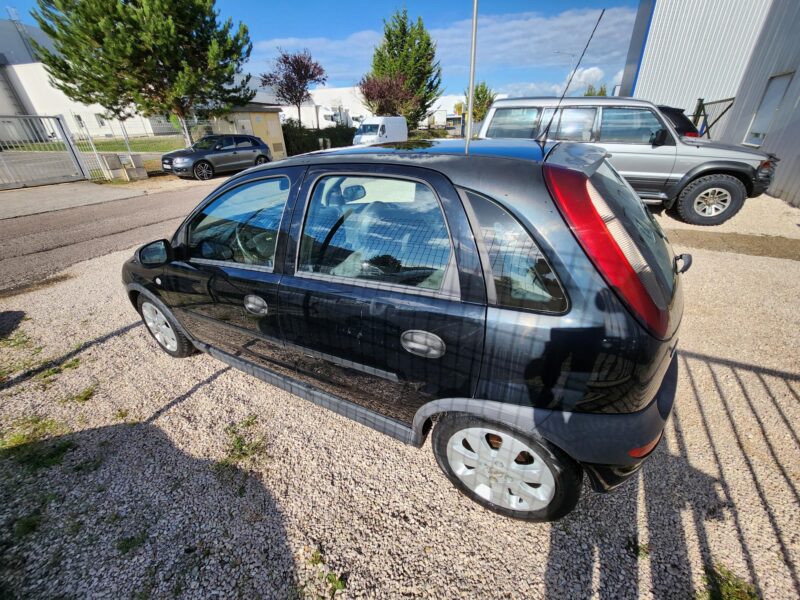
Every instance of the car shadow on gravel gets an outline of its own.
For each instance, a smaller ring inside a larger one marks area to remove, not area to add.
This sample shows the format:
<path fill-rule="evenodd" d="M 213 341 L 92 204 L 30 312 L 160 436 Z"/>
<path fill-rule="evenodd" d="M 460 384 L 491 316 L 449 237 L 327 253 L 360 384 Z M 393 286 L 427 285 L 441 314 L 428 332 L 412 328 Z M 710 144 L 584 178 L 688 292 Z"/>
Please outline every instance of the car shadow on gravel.
<path fill-rule="evenodd" d="M 753 440 L 743 441 L 743 425 L 756 423 L 771 456 L 771 483 L 783 482 L 782 496 L 800 505 L 795 482 L 781 463 L 779 454 L 770 439 L 780 433 L 774 425 L 769 432 L 759 415 L 773 410 L 796 445 L 799 438 L 772 389 L 783 384 L 790 392 L 785 396 L 800 400 L 792 385 L 800 382 L 800 375 L 684 351 L 681 356 L 681 371 L 693 393 L 678 400 L 671 417 L 673 433 L 669 446 L 661 444 L 643 467 L 641 474 L 610 495 L 586 493 L 578 509 L 552 526 L 546 578 L 546 597 L 637 598 L 649 591 L 655 598 L 695 597 L 699 592 L 719 586 L 721 555 L 740 553 L 747 577 L 735 581 L 760 597 L 764 594 L 761 578 L 780 577 L 800 596 L 800 585 L 789 548 L 795 532 L 783 529 L 772 505 L 780 500 L 765 493 L 763 465 L 757 470 L 750 455 Z M 768 525 L 760 534 L 770 542 L 769 552 L 777 551 L 786 568 L 785 574 L 758 572 L 754 555 L 766 548 L 750 548 L 746 531 L 753 526 L 747 520 L 755 514 Z M 713 459 L 707 468 L 723 475 L 718 478 L 692 466 L 685 429 L 699 426 L 694 435 L 703 439 Z M 710 523 L 723 521 L 738 542 L 738 549 L 721 548 L 710 541 Z M 743 479 L 753 486 L 746 498 L 727 479 Z M 701 393 L 697 380 L 701 375 L 709 378 L 715 393 Z M 704 575 L 699 578 L 692 570 L 692 556 L 700 559 Z M 735 381 L 734 392 L 722 385 L 721 378 Z M 693 411 L 699 412 L 699 423 L 685 415 Z"/>
<path fill-rule="evenodd" d="M 195 596 L 200 597 L 290 597 L 294 590 L 295 566 L 278 505 L 256 476 L 231 465 L 219 470 L 212 461 L 187 454 L 152 423 L 103 427 L 44 439 L 0 451 L 0 597 L 91 597 L 134 598 Z"/>
<path fill-rule="evenodd" d="M 4 339 L 9 337 L 14 332 L 25 317 L 25 313 L 21 311 L 12 310 L 14 311 L 0 311 L 0 339 Z"/>

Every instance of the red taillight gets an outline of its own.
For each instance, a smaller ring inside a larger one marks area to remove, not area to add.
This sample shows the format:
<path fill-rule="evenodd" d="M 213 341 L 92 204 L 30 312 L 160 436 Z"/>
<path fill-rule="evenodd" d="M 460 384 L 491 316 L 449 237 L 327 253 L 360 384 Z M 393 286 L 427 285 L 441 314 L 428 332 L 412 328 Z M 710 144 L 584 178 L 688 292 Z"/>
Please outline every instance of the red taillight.
<path fill-rule="evenodd" d="M 610 286 L 615 289 L 622 299 L 650 331 L 660 339 L 666 336 L 669 324 L 669 312 L 664 308 L 660 308 L 654 300 L 656 282 L 652 271 L 633 240 L 586 176 L 581 172 L 546 164 L 544 168 L 545 180 L 562 214 L 590 259 Z"/>
<path fill-rule="evenodd" d="M 629 456 L 636 458 L 641 458 L 646 456 L 657 446 L 660 441 L 662 436 L 663 431 L 653 440 L 647 444 L 641 447 L 632 449 L 628 452 Z"/>
<path fill-rule="evenodd" d="M 689 131 L 685 133 L 682 135 L 685 137 L 690 137 L 699 138 L 700 136 L 698 132 Z"/>

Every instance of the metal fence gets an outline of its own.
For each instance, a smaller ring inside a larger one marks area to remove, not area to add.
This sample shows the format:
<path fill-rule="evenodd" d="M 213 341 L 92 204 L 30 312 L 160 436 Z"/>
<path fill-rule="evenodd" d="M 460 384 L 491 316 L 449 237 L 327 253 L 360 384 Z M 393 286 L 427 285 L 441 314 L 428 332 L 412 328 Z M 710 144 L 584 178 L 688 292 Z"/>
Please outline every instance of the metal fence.
<path fill-rule="evenodd" d="M 81 153 L 73 144 L 66 125 L 61 117 L 5 115 L 0 117 L 0 189 L 10 189 L 29 186 L 74 181 L 85 179 L 89 176 L 89 169 L 82 159 Z"/>
<path fill-rule="evenodd" d="M 718 139 L 724 130 L 732 108 L 735 98 L 728 98 L 726 99 L 707 102 L 703 99 L 698 99 L 694 114 L 692 119 L 700 134 L 702 136 L 712 139 L 712 128 L 713 130 L 714 139 Z"/>
<path fill-rule="evenodd" d="M 0 117 L 0 190 L 82 180 L 106 181 L 112 179 L 113 174 L 108 165 L 119 161 L 110 161 L 108 156 L 118 157 L 124 167 L 132 167 L 138 162 L 150 173 L 161 171 L 161 154 L 186 147 L 186 143 L 179 124 L 163 117 L 133 117 L 126 122 L 104 118 L 100 115 L 83 115 L 71 114 L 66 116 L 8 115 Z M 224 118 L 206 120 L 190 119 L 188 124 L 191 135 L 196 140 L 205 135 L 235 133 L 237 124 Z"/>

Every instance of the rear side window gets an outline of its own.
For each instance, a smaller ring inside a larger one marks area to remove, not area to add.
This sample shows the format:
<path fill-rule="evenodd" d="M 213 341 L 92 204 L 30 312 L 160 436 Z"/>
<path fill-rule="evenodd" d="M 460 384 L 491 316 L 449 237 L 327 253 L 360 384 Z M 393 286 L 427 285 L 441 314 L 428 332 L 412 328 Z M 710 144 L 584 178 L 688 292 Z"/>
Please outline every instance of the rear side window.
<path fill-rule="evenodd" d="M 540 109 L 535 107 L 526 107 L 522 108 L 497 108 L 490 124 L 487 130 L 486 137 L 491 138 L 533 138 L 535 135 Z"/>
<path fill-rule="evenodd" d="M 661 123 L 651 111 L 646 109 L 624 108 L 615 108 L 605 107 L 602 112 L 599 142 L 608 142 L 642 144 L 649 144 L 653 135 L 663 127 Z"/>
<path fill-rule="evenodd" d="M 528 309 L 547 312 L 563 312 L 567 307 L 566 297 L 555 275 L 535 242 L 521 224 L 495 202 L 473 192 L 465 191 L 466 195 L 477 220 L 481 236 L 488 258 L 497 304 L 504 307 Z"/>
<path fill-rule="evenodd" d="M 321 178 L 317 183 L 309 205 L 299 254 L 298 271 L 346 278 L 367 280 L 430 290 L 442 290 L 445 272 L 450 261 L 451 245 L 445 220 L 437 198 L 427 185 L 415 181 L 380 177 L 332 175 Z"/>
<path fill-rule="evenodd" d="M 611 166 L 607 161 L 603 161 L 595 173 L 591 176 L 590 181 L 633 240 L 642 256 L 652 271 L 655 281 L 643 281 L 654 300 L 660 301 L 661 306 L 665 306 L 672 297 L 675 281 L 674 256 L 662 230 L 651 213 L 644 205 L 630 186 Z"/>

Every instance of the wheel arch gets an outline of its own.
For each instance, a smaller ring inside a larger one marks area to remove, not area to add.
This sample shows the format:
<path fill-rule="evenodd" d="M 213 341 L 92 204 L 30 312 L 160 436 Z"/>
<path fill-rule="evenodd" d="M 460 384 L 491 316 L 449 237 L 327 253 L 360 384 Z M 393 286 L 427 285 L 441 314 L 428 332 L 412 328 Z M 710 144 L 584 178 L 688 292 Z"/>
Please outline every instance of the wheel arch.
<path fill-rule="evenodd" d="M 689 171 L 675 184 L 671 188 L 668 193 L 668 200 L 665 204 L 666 208 L 671 208 L 675 203 L 684 189 L 699 178 L 711 175 L 727 175 L 735 177 L 741 181 L 745 187 L 748 198 L 752 195 L 754 188 L 754 183 L 756 175 L 756 170 L 748 164 L 734 161 L 712 161 L 697 166 Z"/>

